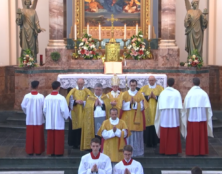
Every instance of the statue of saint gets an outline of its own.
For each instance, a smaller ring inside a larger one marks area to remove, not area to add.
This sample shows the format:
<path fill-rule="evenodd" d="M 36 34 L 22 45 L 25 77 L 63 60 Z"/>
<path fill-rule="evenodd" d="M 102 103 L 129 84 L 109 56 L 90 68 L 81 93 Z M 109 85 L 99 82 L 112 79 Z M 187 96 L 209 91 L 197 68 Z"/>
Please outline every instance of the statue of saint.
<path fill-rule="evenodd" d="M 32 1 L 30 0 L 22 0 L 23 8 L 24 9 L 18 9 L 17 12 L 16 22 L 20 27 L 20 45 L 22 49 L 21 54 L 22 57 L 24 51 L 28 49 L 30 49 L 31 50 L 34 57 L 36 58 L 37 55 L 39 51 L 38 42 L 38 33 L 43 32 L 46 30 L 40 27 L 40 26 L 38 17 L 36 11 L 35 11 L 37 3 L 38 0 L 34 0 L 32 6 Z"/>
<path fill-rule="evenodd" d="M 184 23 L 186 30 L 186 37 L 187 35 L 185 49 L 188 53 L 190 55 L 192 54 L 193 50 L 197 49 L 200 55 L 202 56 L 203 46 L 204 34 L 204 30 L 207 28 L 208 22 L 206 15 L 208 14 L 206 9 L 205 8 L 203 14 L 202 12 L 199 8 L 199 0 L 192 0 L 191 5 L 189 1 L 190 0 L 185 0 L 185 1 L 187 12 L 184 22 Z M 191 7 L 192 5 L 192 9 Z"/>

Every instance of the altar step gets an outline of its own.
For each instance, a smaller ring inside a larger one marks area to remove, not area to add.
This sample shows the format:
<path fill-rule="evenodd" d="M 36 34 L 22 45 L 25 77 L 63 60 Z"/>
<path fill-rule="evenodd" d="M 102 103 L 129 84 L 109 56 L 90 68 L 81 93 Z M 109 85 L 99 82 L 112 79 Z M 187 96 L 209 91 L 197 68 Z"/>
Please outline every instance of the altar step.
<path fill-rule="evenodd" d="M 25 114 L 21 111 L 0 111 L 0 130 L 8 130 L 25 131 L 26 129 Z M 221 131 L 222 131 L 222 111 L 214 111 L 213 122 L 213 126 L 214 132 Z M 66 135 L 68 131 L 68 126 L 69 124 L 67 120 L 65 122 L 65 131 Z M 4 118 L 6 119 L 1 119 Z"/>
<path fill-rule="evenodd" d="M 65 174 L 77 174 L 79 165 L 81 158 L 80 156 L 76 157 L 36 157 L 14 158 L 0 158 L 0 171 L 65 171 Z M 144 169 L 144 174 L 161 174 L 161 170 L 172 170 L 170 171 L 179 170 L 190 170 L 194 166 L 200 166 L 203 170 L 220 171 L 222 170 L 222 158 L 212 157 L 189 157 L 159 156 L 155 156 L 157 157 L 152 157 L 134 158 L 141 163 Z"/>

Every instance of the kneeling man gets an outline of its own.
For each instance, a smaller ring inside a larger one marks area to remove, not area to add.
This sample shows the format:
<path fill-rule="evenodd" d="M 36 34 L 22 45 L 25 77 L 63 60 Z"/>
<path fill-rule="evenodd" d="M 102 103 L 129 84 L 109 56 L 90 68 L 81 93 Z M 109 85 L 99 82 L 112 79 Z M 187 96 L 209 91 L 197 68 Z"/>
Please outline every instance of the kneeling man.
<path fill-rule="evenodd" d="M 134 160 L 130 157 L 132 157 L 133 150 L 132 146 L 128 145 L 126 145 L 123 150 L 123 153 L 124 159 L 115 165 L 114 169 L 113 174 L 141 174 L 145 173 L 143 171 L 142 165 L 138 161 Z"/>
<path fill-rule="evenodd" d="M 98 135 L 102 137 L 104 141 L 102 141 L 102 150 L 104 154 L 108 155 L 111 159 L 112 162 L 118 162 L 123 159 L 122 152 L 123 148 L 126 144 L 126 138 L 129 133 L 128 134 L 128 129 L 125 122 L 124 121 L 119 119 L 118 116 L 118 111 L 116 108 L 112 108 L 111 110 L 110 108 L 110 118 L 104 121 L 98 133 Z"/>
<path fill-rule="evenodd" d="M 93 138 L 91 141 L 91 146 L 92 152 L 83 156 L 81 159 L 80 165 L 78 170 L 78 174 L 112 174 L 112 168 L 110 158 L 106 155 L 102 153 L 99 152 L 100 148 L 101 148 L 100 141 L 98 138 Z"/>

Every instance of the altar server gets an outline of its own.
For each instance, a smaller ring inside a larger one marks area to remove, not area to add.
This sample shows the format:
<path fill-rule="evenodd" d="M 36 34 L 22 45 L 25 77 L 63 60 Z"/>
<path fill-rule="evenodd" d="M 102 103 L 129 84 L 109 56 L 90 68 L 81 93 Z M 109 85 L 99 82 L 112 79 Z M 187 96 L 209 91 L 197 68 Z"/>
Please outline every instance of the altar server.
<path fill-rule="evenodd" d="M 83 118 L 84 112 L 84 106 L 86 102 L 87 97 L 93 95 L 91 91 L 89 89 L 85 88 L 84 87 L 84 79 L 78 79 L 77 82 L 77 86 L 71 90 L 68 94 L 66 98 L 67 104 L 68 104 L 71 111 L 71 119 L 69 119 L 69 125 L 68 142 L 69 146 L 73 146 L 73 148 L 80 148 L 81 132 Z"/>
<path fill-rule="evenodd" d="M 110 157 L 112 162 L 118 162 L 123 159 L 122 151 L 124 146 L 126 145 L 126 141 L 125 141 L 128 134 L 130 135 L 130 132 L 129 132 L 125 122 L 124 121 L 119 119 L 118 116 L 118 111 L 116 108 L 112 108 L 110 111 L 110 118 L 104 121 L 98 133 L 98 135 L 102 137 L 102 152 Z"/>
<path fill-rule="evenodd" d="M 111 102 L 112 108 L 116 108 L 118 111 L 118 117 L 119 117 L 121 110 L 122 104 L 121 102 L 122 92 L 118 90 L 119 88 L 120 80 L 116 74 L 115 74 L 111 80 L 112 90 L 112 91 L 107 94 L 107 95 Z"/>
<path fill-rule="evenodd" d="M 69 115 L 69 111 L 65 97 L 64 97 L 58 93 L 60 89 L 60 82 L 56 81 L 55 80 L 52 84 L 52 88 L 53 90 L 45 99 L 44 105 L 44 109 L 43 109 L 46 119 L 47 139 L 47 154 L 60 156 L 63 155 L 64 151 L 64 137 L 65 119 L 68 119 Z"/>
<path fill-rule="evenodd" d="M 174 79 L 170 77 L 167 81 L 168 87 L 163 90 L 160 95 L 158 101 L 155 119 L 155 126 L 158 137 L 160 137 L 160 151 L 159 149 L 160 154 L 171 155 L 175 155 L 179 153 L 181 153 L 182 149 L 181 149 L 180 128 L 180 123 L 182 111 L 182 99 L 180 94 L 179 91 L 173 88 L 174 83 Z"/>
<path fill-rule="evenodd" d="M 194 86 L 190 89 L 185 98 L 184 103 L 183 123 L 186 129 L 183 135 L 186 137 L 186 155 L 195 155 L 193 156 L 202 155 L 207 155 L 208 153 L 208 136 L 209 136 L 213 137 L 212 120 L 212 115 L 213 117 L 210 101 L 208 95 L 205 91 L 200 88 L 200 82 L 199 78 L 193 78 L 193 84 Z"/>
<path fill-rule="evenodd" d="M 103 91 L 102 84 L 98 83 L 96 83 L 94 89 L 94 95 L 87 98 L 85 107 L 84 112 L 83 121 L 83 125 L 81 137 L 81 150 L 85 150 L 90 149 L 90 144 L 91 144 L 90 140 L 96 136 L 97 136 L 97 133 L 101 126 L 104 120 L 108 119 L 109 117 L 109 112 L 111 108 L 110 100 L 109 99 L 106 94 L 102 94 L 102 89 Z"/>
<path fill-rule="evenodd" d="M 130 82 L 130 89 L 127 91 L 123 93 L 122 100 L 122 108 L 123 112 L 121 118 L 121 119 L 125 121 L 128 128 L 131 132 L 131 136 L 127 138 L 127 144 L 131 145 L 133 147 L 134 151 L 133 156 L 142 156 L 144 153 L 144 147 L 143 132 L 145 128 L 145 116 L 143 111 L 144 109 L 144 102 L 146 102 L 142 93 L 136 90 L 137 85 L 137 81 L 133 79 Z"/>
<path fill-rule="evenodd" d="M 85 155 L 81 158 L 81 160 L 80 165 L 78 170 L 78 174 L 112 174 L 112 168 L 110 158 L 106 155 L 102 153 L 99 151 L 101 147 L 100 142 L 101 141 L 97 138 L 93 138 L 90 143 L 90 144 L 92 151 L 92 152 Z"/>
<path fill-rule="evenodd" d="M 31 84 L 32 89 L 31 93 L 26 94 L 21 104 L 22 109 L 26 115 L 26 153 L 30 155 L 35 154 L 39 155 L 44 152 L 45 148 L 44 135 L 44 124 L 45 122 L 43 113 L 44 97 L 42 94 L 38 93 L 38 91 L 39 81 L 32 81 Z"/>
<path fill-rule="evenodd" d="M 132 146 L 128 145 L 126 145 L 123 150 L 123 154 L 124 158 L 123 160 L 116 164 L 113 170 L 113 174 L 143 174 L 144 172 L 143 173 L 143 168 L 140 162 L 137 161 L 132 159 L 133 150 Z"/>
<path fill-rule="evenodd" d="M 145 98 L 149 104 L 148 108 L 145 111 L 146 125 L 146 129 L 144 132 L 144 140 L 147 147 L 156 147 L 158 142 L 159 142 L 154 125 L 155 116 L 156 112 L 156 108 L 158 100 L 158 98 L 160 94 L 163 90 L 163 87 L 157 84 L 156 85 L 156 80 L 154 76 L 149 76 L 148 81 L 149 83 L 141 88 L 140 91 L 141 92 L 144 94 Z"/>

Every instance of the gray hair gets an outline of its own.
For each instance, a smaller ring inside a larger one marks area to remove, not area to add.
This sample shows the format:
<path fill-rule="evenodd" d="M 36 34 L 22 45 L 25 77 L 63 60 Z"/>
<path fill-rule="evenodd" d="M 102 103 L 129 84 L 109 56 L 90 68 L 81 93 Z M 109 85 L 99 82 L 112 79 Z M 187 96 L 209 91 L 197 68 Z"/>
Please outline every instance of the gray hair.
<path fill-rule="evenodd" d="M 95 88 L 103 88 L 102 84 L 100 83 L 96 83 L 94 87 Z"/>

